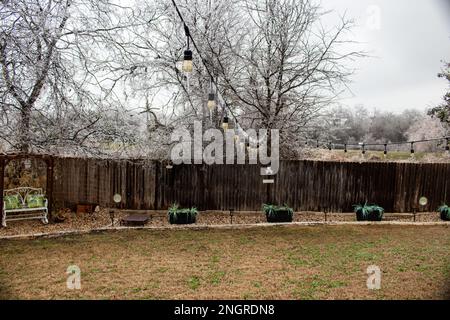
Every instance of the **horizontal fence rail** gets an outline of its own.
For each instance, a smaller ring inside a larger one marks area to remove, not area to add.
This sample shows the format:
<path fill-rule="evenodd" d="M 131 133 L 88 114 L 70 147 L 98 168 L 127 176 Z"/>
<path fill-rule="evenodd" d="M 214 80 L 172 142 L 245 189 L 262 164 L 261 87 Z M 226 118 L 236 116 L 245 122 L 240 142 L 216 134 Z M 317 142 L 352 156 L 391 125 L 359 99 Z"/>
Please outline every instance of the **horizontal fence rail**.
<path fill-rule="evenodd" d="M 122 197 L 121 208 L 143 210 L 167 209 L 173 202 L 185 206 L 194 206 L 201 210 L 231 210 L 248 211 L 261 210 L 262 203 L 288 204 L 296 211 L 318 211 L 351 212 L 353 204 L 368 202 L 377 204 L 385 208 L 387 212 L 433 211 L 444 202 L 448 201 L 448 192 L 450 188 L 450 165 L 442 163 L 437 164 L 394 163 L 297 161 L 291 160 L 281 161 L 279 172 L 274 178 L 274 184 L 264 184 L 259 165 L 180 165 L 168 170 L 165 164 L 158 161 L 123 161 L 65 158 L 55 158 L 54 198 L 58 205 L 71 206 L 82 203 L 89 203 L 114 208 L 113 195 L 119 193 Z M 418 199 L 423 196 L 429 199 L 428 205 L 421 209 L 418 204 Z"/>

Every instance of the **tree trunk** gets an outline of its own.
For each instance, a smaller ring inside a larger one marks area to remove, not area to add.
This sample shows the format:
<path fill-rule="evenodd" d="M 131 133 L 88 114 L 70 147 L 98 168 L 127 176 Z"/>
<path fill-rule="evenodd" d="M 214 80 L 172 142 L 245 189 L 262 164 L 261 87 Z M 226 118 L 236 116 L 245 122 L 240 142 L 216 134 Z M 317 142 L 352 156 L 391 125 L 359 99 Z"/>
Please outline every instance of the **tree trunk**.
<path fill-rule="evenodd" d="M 20 152 L 27 153 L 31 152 L 30 151 L 30 123 L 32 107 L 28 104 L 24 105 L 22 105 L 21 111 L 19 139 L 19 148 Z"/>

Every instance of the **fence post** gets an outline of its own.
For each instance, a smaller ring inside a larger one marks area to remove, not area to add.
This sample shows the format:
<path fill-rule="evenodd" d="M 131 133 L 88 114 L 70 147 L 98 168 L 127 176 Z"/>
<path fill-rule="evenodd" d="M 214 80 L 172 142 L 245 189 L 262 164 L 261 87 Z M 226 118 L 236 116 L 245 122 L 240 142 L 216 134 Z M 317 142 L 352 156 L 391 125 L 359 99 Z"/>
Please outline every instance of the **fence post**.
<path fill-rule="evenodd" d="M 53 183 L 54 165 L 54 161 L 53 157 L 51 157 L 46 160 L 47 165 L 47 183 L 46 190 L 47 188 L 48 208 L 48 218 L 50 221 L 52 217 L 53 201 Z"/>
<path fill-rule="evenodd" d="M 161 181 L 160 180 L 160 170 L 164 170 L 161 168 L 163 168 L 162 164 L 158 161 L 154 161 L 151 163 L 155 164 L 151 167 L 153 167 L 154 177 L 153 191 L 154 197 L 153 209 L 155 210 L 159 210 L 160 205 L 161 201 L 159 199 L 160 195 L 159 190 Z"/>
<path fill-rule="evenodd" d="M 3 215 L 3 201 L 4 183 L 4 178 L 5 168 L 6 162 L 4 158 L 0 158 L 0 214 Z M 0 223 L 0 228 L 2 227 Z"/>

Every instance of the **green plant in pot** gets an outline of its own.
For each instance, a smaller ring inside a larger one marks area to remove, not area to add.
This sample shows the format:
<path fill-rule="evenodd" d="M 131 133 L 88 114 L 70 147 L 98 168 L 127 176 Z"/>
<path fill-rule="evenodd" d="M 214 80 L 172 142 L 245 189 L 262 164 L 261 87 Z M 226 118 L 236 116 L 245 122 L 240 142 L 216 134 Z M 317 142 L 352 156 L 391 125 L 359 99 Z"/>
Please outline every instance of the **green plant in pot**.
<path fill-rule="evenodd" d="M 367 203 L 363 204 L 365 205 L 357 204 L 359 205 L 354 205 L 354 211 L 356 214 L 357 221 L 382 221 L 382 220 L 384 213 L 384 209 L 381 207 L 377 205 L 367 205 Z"/>
<path fill-rule="evenodd" d="M 442 206 L 438 208 L 438 212 L 440 213 L 440 218 L 445 221 L 450 221 L 450 207 L 448 205 L 444 204 Z"/>
<path fill-rule="evenodd" d="M 264 204 L 263 207 L 263 211 L 265 212 L 266 216 L 267 222 L 271 223 L 275 223 L 292 222 L 293 218 L 293 209 L 291 208 L 286 205 L 282 206 L 273 205 L 269 204 Z"/>
<path fill-rule="evenodd" d="M 367 205 L 367 203 L 363 204 L 365 205 L 357 204 L 359 205 L 354 205 L 354 211 L 356 214 L 357 221 L 367 221 L 369 217 L 369 214 L 370 206 Z"/>
<path fill-rule="evenodd" d="M 368 219 L 370 221 L 382 221 L 384 213 L 384 208 L 381 207 L 377 205 L 370 206 L 370 207 Z"/>
<path fill-rule="evenodd" d="M 179 208 L 179 204 L 173 204 L 168 210 L 168 219 L 170 224 L 191 224 L 196 223 L 196 219 L 198 212 L 198 211 L 195 207 L 189 208 Z"/>

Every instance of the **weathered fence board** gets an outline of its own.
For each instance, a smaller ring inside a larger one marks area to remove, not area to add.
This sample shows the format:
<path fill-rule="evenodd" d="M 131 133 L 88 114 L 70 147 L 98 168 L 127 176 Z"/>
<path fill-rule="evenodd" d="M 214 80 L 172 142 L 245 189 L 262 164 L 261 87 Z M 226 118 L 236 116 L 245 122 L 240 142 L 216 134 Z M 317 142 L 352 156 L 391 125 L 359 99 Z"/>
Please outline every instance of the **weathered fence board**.
<path fill-rule="evenodd" d="M 263 203 L 274 203 L 291 205 L 295 210 L 316 211 L 328 210 L 336 212 L 350 212 L 353 204 L 367 201 L 381 205 L 389 212 L 410 212 L 415 209 L 419 210 L 418 199 L 425 195 L 429 200 L 429 204 L 422 210 L 435 210 L 442 202 L 449 202 L 450 178 L 450 164 L 442 164 L 330 162 L 306 161 L 280 161 L 280 168 L 273 185 L 263 184 L 259 165 L 182 165 L 167 169 L 165 165 L 157 161 L 120 161 L 87 159 L 55 158 L 56 173 L 54 183 L 54 199 L 66 207 L 84 202 L 113 207 L 112 196 L 119 192 L 122 196 L 121 207 L 131 209 L 165 209 L 174 202 L 184 206 L 195 206 L 202 210 L 260 210 Z"/>

